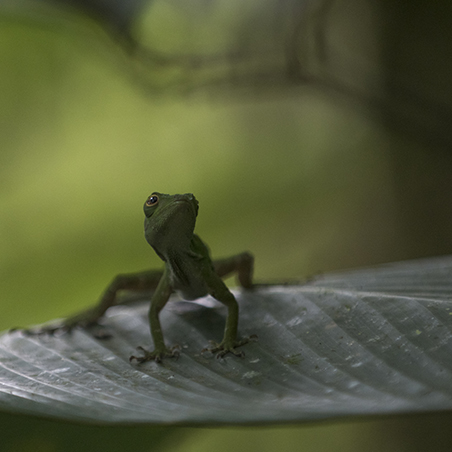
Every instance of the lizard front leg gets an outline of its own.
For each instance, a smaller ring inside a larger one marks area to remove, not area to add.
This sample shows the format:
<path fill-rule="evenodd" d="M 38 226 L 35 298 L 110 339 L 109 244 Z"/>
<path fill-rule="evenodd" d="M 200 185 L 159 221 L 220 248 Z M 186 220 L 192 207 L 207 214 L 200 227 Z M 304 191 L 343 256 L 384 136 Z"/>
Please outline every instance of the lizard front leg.
<path fill-rule="evenodd" d="M 149 312 L 149 322 L 154 345 L 154 350 L 148 351 L 141 346 L 137 349 L 143 352 L 143 356 L 139 357 L 131 355 L 130 361 L 136 360 L 139 363 L 154 360 L 160 363 L 163 357 L 179 357 L 178 346 L 167 348 L 165 344 L 159 316 L 160 312 L 166 304 L 172 292 L 172 288 L 170 284 L 167 270 L 165 269 L 164 273 L 152 297 Z"/>
<path fill-rule="evenodd" d="M 209 277 L 209 293 L 215 298 L 226 306 L 228 310 L 225 326 L 224 335 L 222 341 L 219 343 L 212 342 L 212 346 L 204 349 L 201 351 L 209 351 L 213 353 L 217 352 L 217 358 L 221 358 L 229 352 L 237 356 L 244 357 L 244 352 L 236 350 L 239 347 L 249 342 L 250 338 L 244 338 L 238 341 L 237 337 L 239 314 L 239 309 L 238 304 L 235 298 L 223 281 L 216 273 L 212 273 Z"/>

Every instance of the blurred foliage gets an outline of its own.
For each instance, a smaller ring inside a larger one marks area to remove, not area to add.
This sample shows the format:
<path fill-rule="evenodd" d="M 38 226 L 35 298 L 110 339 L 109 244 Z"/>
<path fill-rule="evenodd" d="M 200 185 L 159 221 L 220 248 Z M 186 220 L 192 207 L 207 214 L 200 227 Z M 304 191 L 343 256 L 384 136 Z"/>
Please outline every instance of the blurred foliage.
<path fill-rule="evenodd" d="M 213 450 L 224 451 L 255 452 L 281 450 L 288 452 L 296 452 L 301 449 L 316 452 L 356 451 L 377 452 L 384 450 L 388 452 L 448 452 L 450 448 L 450 423 L 452 419 L 450 414 L 413 415 L 405 418 L 398 416 L 371 421 L 331 423 L 323 423 L 296 428 L 292 426 L 227 428 L 212 428 L 126 427 L 85 426 L 55 422 L 24 416 L 17 416 L 0 414 L 2 429 L 2 452 L 75 452 L 81 450 L 104 452 L 118 452 L 126 449 L 141 452 L 166 450 L 176 452 L 209 451 Z M 426 435 L 426 428 L 431 434 Z"/>
<path fill-rule="evenodd" d="M 167 447 L 176 447 L 189 433 L 189 429 L 179 429 L 168 427 L 164 427 L 88 426 L 39 419 L 29 416 L 15 415 L 0 413 L 0 419 L 2 443 L 0 447 L 1 452 L 61 452 L 98 451 L 121 452 L 125 450 L 130 450 L 135 452 L 162 451 L 167 450 Z"/>
<path fill-rule="evenodd" d="M 253 452 L 283 450 L 287 452 L 297 452 L 302 449 L 311 452 L 354 451 L 378 452 L 382 451 L 393 452 L 411 452 L 415 451 L 424 452 L 446 452 L 450 450 L 451 436 L 449 426 L 452 419 L 451 414 L 441 415 L 433 415 L 411 416 L 407 418 L 399 417 L 391 417 L 377 421 L 345 422 L 338 424 L 323 423 L 296 429 L 292 427 L 254 428 L 229 428 L 218 430 L 202 429 L 196 432 L 184 442 L 172 447 L 170 451 L 179 452 L 186 452 L 220 450 L 222 444 L 228 445 L 223 450 L 228 450 Z M 426 428 L 431 430 L 432 435 L 425 435 Z"/>
<path fill-rule="evenodd" d="M 63 315 L 93 303 L 114 274 L 160 265 L 142 237 L 142 202 L 151 191 L 194 192 L 201 203 L 197 230 L 219 256 L 250 248 L 257 256 L 257 279 L 298 277 L 332 269 L 452 252 L 452 171 L 450 147 L 451 98 L 449 49 L 452 11 L 450 1 L 393 2 L 388 0 L 348 1 L 222 2 L 218 0 L 140 2 L 0 0 L 0 215 L 0 276 L 2 296 L 1 328 L 40 322 Z M 431 450 L 419 442 L 409 450 Z M 113 36 L 123 51 L 111 44 L 108 36 Z M 389 423 L 375 424 L 393 432 Z M 165 95 L 158 87 L 171 87 Z"/>

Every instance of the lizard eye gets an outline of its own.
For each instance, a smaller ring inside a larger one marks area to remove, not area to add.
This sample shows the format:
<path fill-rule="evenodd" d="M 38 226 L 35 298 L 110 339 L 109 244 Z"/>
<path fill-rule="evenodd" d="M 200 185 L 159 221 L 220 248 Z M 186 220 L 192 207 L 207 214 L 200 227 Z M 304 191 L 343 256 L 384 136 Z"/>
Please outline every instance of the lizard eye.
<path fill-rule="evenodd" d="M 152 206 L 158 204 L 159 200 L 159 197 L 156 195 L 150 195 L 146 201 L 146 205 L 148 206 Z"/>

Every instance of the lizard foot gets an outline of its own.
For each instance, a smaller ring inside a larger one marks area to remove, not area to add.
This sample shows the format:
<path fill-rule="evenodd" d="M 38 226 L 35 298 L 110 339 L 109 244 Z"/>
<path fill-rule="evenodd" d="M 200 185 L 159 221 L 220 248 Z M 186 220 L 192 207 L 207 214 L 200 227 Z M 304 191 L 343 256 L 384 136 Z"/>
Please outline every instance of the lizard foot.
<path fill-rule="evenodd" d="M 63 334 L 70 333 L 80 324 L 76 323 L 70 323 L 65 321 L 61 321 L 63 322 L 46 325 L 41 327 L 25 329 L 16 329 L 22 331 L 24 335 L 31 336 L 38 336 L 45 335 L 58 336 Z"/>
<path fill-rule="evenodd" d="M 157 348 L 153 351 L 149 351 L 140 346 L 136 349 L 143 352 L 144 356 L 140 356 L 140 357 L 132 355 L 129 359 L 131 363 L 134 359 L 139 363 L 141 363 L 154 360 L 155 362 L 160 363 L 164 357 L 175 357 L 177 360 L 180 355 L 180 349 L 179 345 L 175 345 L 169 349 L 165 347 Z"/>
<path fill-rule="evenodd" d="M 217 353 L 215 358 L 219 359 L 223 357 L 228 353 L 231 353 L 239 357 L 245 357 L 245 352 L 241 351 L 235 349 L 246 344 L 252 340 L 257 339 L 257 335 L 254 334 L 249 337 L 246 337 L 238 341 L 236 340 L 232 341 L 228 340 L 223 340 L 220 344 L 213 342 L 215 341 L 210 341 L 211 346 L 203 349 L 201 353 L 208 351 L 212 353 Z"/>
<path fill-rule="evenodd" d="M 50 335 L 60 335 L 72 332 L 77 327 L 83 327 L 81 328 L 98 325 L 97 321 L 99 317 L 92 310 L 88 310 L 68 318 L 56 323 L 54 323 L 35 328 L 25 329 L 16 328 L 12 330 L 21 330 L 24 334 L 29 336 Z M 98 338 L 105 338 L 109 336 L 104 335 Z"/>

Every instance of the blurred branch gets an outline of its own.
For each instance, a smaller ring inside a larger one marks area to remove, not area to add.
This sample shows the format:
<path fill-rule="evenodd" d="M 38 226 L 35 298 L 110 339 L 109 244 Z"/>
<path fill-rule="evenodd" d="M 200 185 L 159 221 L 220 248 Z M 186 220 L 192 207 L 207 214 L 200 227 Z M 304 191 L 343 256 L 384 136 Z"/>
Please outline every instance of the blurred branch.
<path fill-rule="evenodd" d="M 346 22 L 339 34 L 357 25 L 360 17 L 346 14 L 351 5 L 359 2 L 342 3 L 337 0 L 254 0 L 228 5 L 219 0 L 29 0 L 0 0 L 0 13 L 14 9 L 17 14 L 30 14 L 30 6 L 55 5 L 61 10 L 77 12 L 97 23 L 122 47 L 128 56 L 129 69 L 148 91 L 161 92 L 169 89 L 184 93 L 208 88 L 215 94 L 234 93 L 260 95 L 275 89 L 277 95 L 294 95 L 294 89 L 305 85 L 314 86 L 346 101 L 352 100 L 383 122 L 385 126 L 400 133 L 409 134 L 430 145 L 445 147 L 452 145 L 452 134 L 448 126 L 452 118 L 452 108 L 446 101 L 434 99 L 417 87 L 413 89 L 405 79 L 395 77 L 384 61 L 372 61 L 377 75 L 367 66 L 366 54 L 348 54 L 335 45 L 339 31 L 333 36 L 331 29 L 346 16 Z M 155 31 L 153 26 L 143 27 L 144 17 L 156 17 L 154 25 L 159 23 L 159 9 L 162 5 L 175 15 L 184 19 L 186 28 L 177 29 L 177 21 L 169 21 L 166 29 Z M 386 16 L 377 17 L 384 9 L 384 0 L 369 0 L 363 4 L 376 11 L 375 22 L 378 26 L 371 30 L 364 30 L 364 34 L 378 33 L 381 26 L 386 24 Z M 356 35 L 351 43 L 354 46 L 367 37 Z M 162 45 L 161 41 L 169 38 L 173 45 Z M 347 67 L 347 75 L 339 73 Z M 377 83 L 366 83 L 373 78 Z"/>
<path fill-rule="evenodd" d="M 104 26 L 112 35 L 120 36 L 124 39 L 130 39 L 133 26 L 145 7 L 151 1 L 147 0 L 47 0 L 58 5 L 67 5 L 90 16 Z"/>

